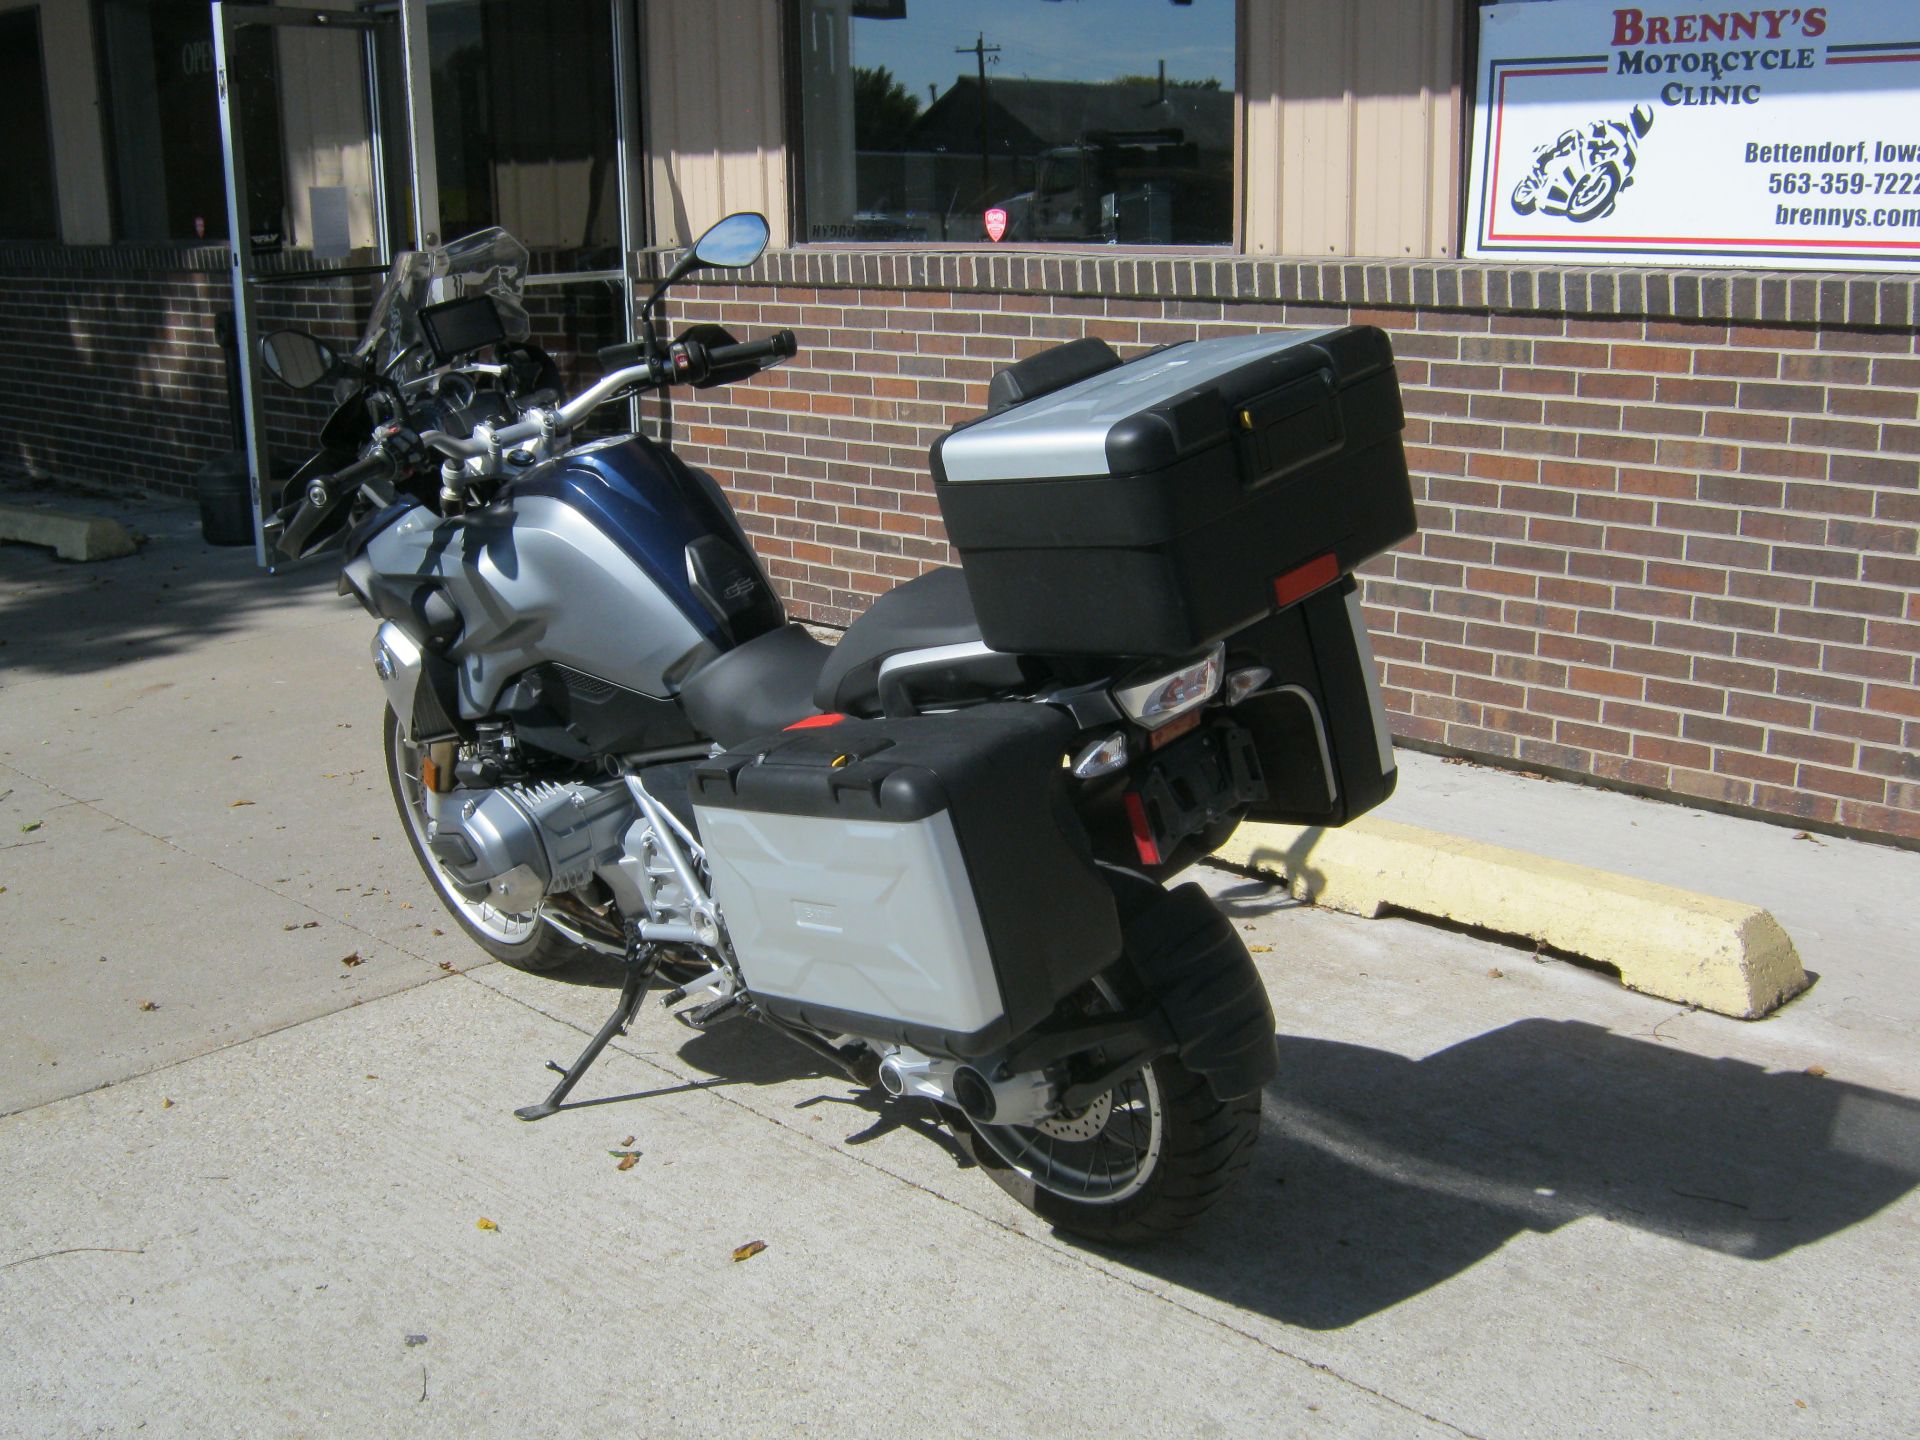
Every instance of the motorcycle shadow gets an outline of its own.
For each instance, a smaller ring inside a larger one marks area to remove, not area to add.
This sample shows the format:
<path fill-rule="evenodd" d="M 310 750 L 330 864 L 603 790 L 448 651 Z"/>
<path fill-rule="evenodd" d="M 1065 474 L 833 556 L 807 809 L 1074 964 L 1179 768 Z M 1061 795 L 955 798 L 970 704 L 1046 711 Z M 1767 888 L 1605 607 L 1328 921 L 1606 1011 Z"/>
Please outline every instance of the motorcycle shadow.
<path fill-rule="evenodd" d="M 1583 1218 L 1634 1228 L 1761 1263 L 1860 1223 L 1903 1196 L 1920 1180 L 1920 1102 L 1841 1081 L 1683 1053 L 1578 1021 L 1525 1020 L 1417 1060 L 1360 1045 L 1282 1035 L 1280 1076 L 1267 1089 L 1263 1132 L 1248 1175 L 1188 1238 L 1157 1250 L 1104 1251 L 1122 1263 L 1293 1325 L 1319 1330 L 1345 1327 L 1457 1276 L 1523 1232 L 1548 1233 Z"/>
<path fill-rule="evenodd" d="M 843 1144 L 862 1145 L 902 1129 L 940 1146 L 962 1169 L 975 1163 L 962 1152 L 930 1104 L 917 1100 L 893 1101 L 873 1087 L 859 1085 L 801 1045 L 760 1024 L 740 1019 L 709 1030 L 686 1029 L 676 1058 L 702 1076 L 683 1084 L 620 1095 L 566 1101 L 560 1110 L 644 1100 L 679 1093 L 735 1086 L 765 1087 L 804 1084 L 819 1091 L 793 1104 L 795 1111 L 838 1106 L 852 1112 L 857 1129 L 843 1137 Z M 616 961 L 588 957 L 549 974 L 548 979 L 617 991 L 622 981 L 622 966 Z M 667 1035 L 680 1028 L 657 1014 L 650 1016 L 643 1011 L 635 1026 L 648 1025 Z"/>

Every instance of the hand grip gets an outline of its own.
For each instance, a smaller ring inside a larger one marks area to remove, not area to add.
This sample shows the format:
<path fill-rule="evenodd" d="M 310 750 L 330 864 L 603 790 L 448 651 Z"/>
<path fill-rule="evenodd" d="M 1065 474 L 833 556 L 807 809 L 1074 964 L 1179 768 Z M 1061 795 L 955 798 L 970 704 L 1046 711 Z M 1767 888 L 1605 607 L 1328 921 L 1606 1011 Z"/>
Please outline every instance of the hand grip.
<path fill-rule="evenodd" d="M 719 369 L 760 360 L 789 358 L 797 353 L 797 342 L 792 330 L 781 330 L 763 340 L 711 347 L 706 353 L 709 369 Z"/>
<path fill-rule="evenodd" d="M 596 354 L 607 371 L 626 368 L 640 362 L 645 356 L 645 347 L 638 342 L 609 345 L 599 349 Z"/>

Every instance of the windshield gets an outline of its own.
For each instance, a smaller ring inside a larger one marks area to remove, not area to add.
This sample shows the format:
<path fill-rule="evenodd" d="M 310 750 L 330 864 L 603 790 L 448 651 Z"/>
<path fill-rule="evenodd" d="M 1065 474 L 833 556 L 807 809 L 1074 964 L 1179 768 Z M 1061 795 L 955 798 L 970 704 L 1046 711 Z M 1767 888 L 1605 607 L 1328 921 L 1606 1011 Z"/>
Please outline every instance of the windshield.
<path fill-rule="evenodd" d="M 378 373 L 403 382 L 430 371 L 434 362 L 417 314 L 426 306 L 481 294 L 492 296 L 509 340 L 526 341 L 531 329 L 521 297 L 528 264 L 527 249 L 504 230 L 494 226 L 439 247 L 400 254 L 374 303 L 367 329 L 354 353 L 372 362 Z"/>

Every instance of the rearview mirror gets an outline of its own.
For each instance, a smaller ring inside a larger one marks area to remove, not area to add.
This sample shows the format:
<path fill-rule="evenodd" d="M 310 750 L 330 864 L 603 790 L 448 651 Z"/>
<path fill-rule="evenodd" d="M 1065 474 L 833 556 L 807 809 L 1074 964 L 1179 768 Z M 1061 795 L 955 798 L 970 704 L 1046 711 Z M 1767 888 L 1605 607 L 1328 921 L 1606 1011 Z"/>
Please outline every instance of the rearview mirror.
<path fill-rule="evenodd" d="M 694 245 L 692 255 L 698 264 L 722 268 L 741 268 L 753 264 L 765 250 L 770 234 L 768 222 L 763 215 L 751 212 L 741 212 L 727 216 L 712 226 Z"/>
<path fill-rule="evenodd" d="M 260 342 L 261 361 L 267 371 L 294 390 L 311 388 L 335 372 L 340 362 L 336 352 L 319 340 L 303 332 L 284 330 L 267 334 Z"/>

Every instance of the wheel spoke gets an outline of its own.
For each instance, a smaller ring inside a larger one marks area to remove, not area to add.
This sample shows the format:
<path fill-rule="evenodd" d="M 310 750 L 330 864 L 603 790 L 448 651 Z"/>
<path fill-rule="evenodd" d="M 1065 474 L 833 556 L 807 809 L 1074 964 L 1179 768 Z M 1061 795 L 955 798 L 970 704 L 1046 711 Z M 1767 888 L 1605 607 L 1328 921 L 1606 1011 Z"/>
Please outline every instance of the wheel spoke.
<path fill-rule="evenodd" d="M 501 911 L 487 901 L 470 901 L 453 889 L 426 848 L 427 819 L 424 799 L 425 787 L 419 776 L 420 746 L 397 737 L 393 753 L 393 770 L 407 825 L 413 833 L 421 853 L 422 864 L 444 902 L 490 941 L 507 945 L 520 945 L 533 935 L 540 923 L 537 914 L 513 915 Z"/>

